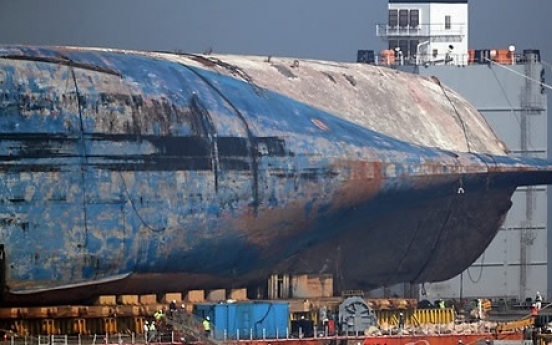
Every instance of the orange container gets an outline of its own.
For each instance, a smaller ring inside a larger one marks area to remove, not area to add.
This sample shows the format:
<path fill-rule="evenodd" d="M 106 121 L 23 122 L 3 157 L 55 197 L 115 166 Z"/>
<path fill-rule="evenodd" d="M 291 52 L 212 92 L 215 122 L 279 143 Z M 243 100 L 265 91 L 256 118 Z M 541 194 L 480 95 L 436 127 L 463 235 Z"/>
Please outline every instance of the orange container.
<path fill-rule="evenodd" d="M 495 61 L 500 64 L 510 64 L 511 62 L 511 55 L 509 50 L 507 49 L 501 49 L 497 50 L 496 60 Z"/>
<path fill-rule="evenodd" d="M 395 54 L 394 50 L 388 50 L 382 50 L 380 53 L 380 64 L 383 65 L 394 65 L 395 63 Z"/>

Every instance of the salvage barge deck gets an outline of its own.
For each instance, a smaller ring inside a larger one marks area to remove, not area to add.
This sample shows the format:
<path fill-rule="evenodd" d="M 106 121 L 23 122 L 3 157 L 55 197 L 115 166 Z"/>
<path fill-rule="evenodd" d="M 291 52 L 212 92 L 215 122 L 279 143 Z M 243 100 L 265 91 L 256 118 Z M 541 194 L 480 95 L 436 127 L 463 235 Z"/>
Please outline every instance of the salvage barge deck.
<path fill-rule="evenodd" d="M 502 335 L 498 338 L 490 333 L 455 335 L 448 334 L 436 335 L 406 335 L 384 336 L 343 336 L 294 339 L 292 338 L 248 340 L 240 340 L 197 342 L 193 344 L 202 345 L 271 345 L 275 344 L 284 345 L 404 345 L 411 345 L 415 344 L 432 345 L 454 345 L 463 344 L 467 345 L 490 342 L 494 340 L 518 340 L 521 344 L 522 338 L 519 334 Z M 102 344 L 109 345 L 146 344 L 142 336 L 122 335 L 111 337 L 100 336 L 88 337 L 81 337 L 51 336 L 20 338 L 13 337 L 4 339 L 14 345 L 17 344 L 68 344 L 91 345 Z M 184 343 L 177 338 L 166 341 L 155 342 L 155 344 L 161 345 L 182 344 Z"/>

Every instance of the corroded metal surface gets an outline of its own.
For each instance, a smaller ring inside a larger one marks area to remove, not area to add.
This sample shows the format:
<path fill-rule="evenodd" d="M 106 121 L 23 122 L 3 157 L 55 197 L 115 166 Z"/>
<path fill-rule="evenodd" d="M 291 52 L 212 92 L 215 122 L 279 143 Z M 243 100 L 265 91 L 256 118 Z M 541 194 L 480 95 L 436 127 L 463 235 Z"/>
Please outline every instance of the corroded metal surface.
<path fill-rule="evenodd" d="M 269 273 L 334 273 L 342 288 L 366 288 L 406 281 L 432 281 L 450 278 L 475 260 L 494 236 L 509 207 L 510 197 L 517 186 L 548 183 L 552 180 L 550 165 L 547 161 L 503 156 L 505 148 L 473 106 L 436 81 L 373 66 L 271 58 L 180 55 L 58 47 L 1 47 L 0 54 L 0 241 L 5 251 L 5 282 L 10 298 L 36 299 L 67 302 L 101 293 L 147 293 L 151 291 L 233 287 L 264 279 Z"/>

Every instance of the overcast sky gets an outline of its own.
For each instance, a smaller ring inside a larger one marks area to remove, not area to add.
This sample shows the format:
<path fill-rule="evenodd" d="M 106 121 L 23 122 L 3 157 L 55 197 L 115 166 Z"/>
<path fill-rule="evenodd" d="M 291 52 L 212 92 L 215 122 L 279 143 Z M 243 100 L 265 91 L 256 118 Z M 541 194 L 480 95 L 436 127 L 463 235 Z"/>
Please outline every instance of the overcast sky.
<path fill-rule="evenodd" d="M 387 0 L 128 0 L 0 0 L 0 44 L 20 43 L 25 44 L 80 45 L 152 50 L 179 50 L 191 52 L 201 52 L 210 48 L 219 53 L 228 53 L 304 57 L 345 61 L 355 61 L 357 49 L 381 49 L 385 45 L 375 35 L 375 25 L 387 21 Z M 541 49 L 545 60 L 552 61 L 552 25 L 552 0 L 470 0 L 470 48 L 505 48 L 513 44 L 520 49 Z"/>

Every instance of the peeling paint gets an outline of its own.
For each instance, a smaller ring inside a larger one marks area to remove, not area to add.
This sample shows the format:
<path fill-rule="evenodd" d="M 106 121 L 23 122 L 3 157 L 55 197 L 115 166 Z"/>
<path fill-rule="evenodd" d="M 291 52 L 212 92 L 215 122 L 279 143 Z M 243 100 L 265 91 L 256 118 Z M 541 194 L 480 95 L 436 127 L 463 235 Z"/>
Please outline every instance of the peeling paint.
<path fill-rule="evenodd" d="M 517 186 L 550 183 L 552 175 L 549 161 L 504 156 L 504 146 L 473 107 L 451 90 L 422 77 L 365 65 L 289 59 L 234 56 L 208 56 L 120 51 L 85 48 L 0 47 L 0 244 L 6 245 L 6 287 L 11 297 L 49 291 L 50 300 L 69 302 L 98 293 L 140 293 L 164 289 L 221 288 L 246 285 L 276 272 L 297 273 L 334 273 L 344 288 L 367 288 L 406 281 L 430 281 L 447 279 L 471 264 L 494 236 L 509 207 L 511 195 Z M 457 247 L 455 259 L 451 260 L 446 248 Z"/>

